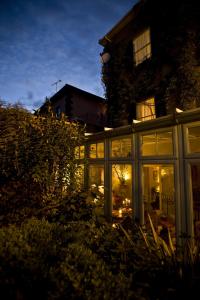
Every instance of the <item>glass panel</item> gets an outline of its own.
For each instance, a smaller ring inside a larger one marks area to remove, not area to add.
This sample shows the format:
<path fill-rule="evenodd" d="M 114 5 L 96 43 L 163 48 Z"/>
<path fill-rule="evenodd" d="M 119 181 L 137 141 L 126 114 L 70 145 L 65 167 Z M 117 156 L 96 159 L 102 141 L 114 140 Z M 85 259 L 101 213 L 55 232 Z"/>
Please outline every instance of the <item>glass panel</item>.
<path fill-rule="evenodd" d="M 156 135 L 154 134 L 150 135 L 146 135 L 142 136 L 142 146 L 141 144 L 142 148 L 141 151 L 142 151 L 142 155 L 146 156 L 151 155 L 156 155 Z"/>
<path fill-rule="evenodd" d="M 131 148 L 132 150 L 131 143 L 131 139 L 129 138 L 123 138 L 125 139 L 112 140 L 111 143 L 111 156 L 114 157 L 130 157 L 131 155 Z"/>
<path fill-rule="evenodd" d="M 85 146 L 81 145 L 83 146 L 79 146 L 75 147 L 75 157 L 76 159 L 80 159 L 84 158 L 85 152 Z"/>
<path fill-rule="evenodd" d="M 191 165 L 192 186 L 193 202 L 193 215 L 194 229 L 194 233 L 196 238 L 200 238 L 200 179 L 199 181 L 200 175 L 200 163 L 198 164 Z"/>
<path fill-rule="evenodd" d="M 101 143 L 97 143 L 93 144 L 90 145 L 90 158 L 104 158 L 104 144 L 102 141 Z"/>
<path fill-rule="evenodd" d="M 96 144 L 91 144 L 90 147 L 90 158 L 96 158 L 96 148 L 97 148 Z"/>
<path fill-rule="evenodd" d="M 121 155 L 121 147 L 120 140 L 115 140 L 111 141 L 111 156 L 114 157 L 120 157 Z"/>
<path fill-rule="evenodd" d="M 112 197 L 113 211 L 112 213 L 114 218 L 121 218 L 132 213 L 132 166 L 128 164 L 116 164 L 112 165 Z"/>
<path fill-rule="evenodd" d="M 165 155 L 173 155 L 172 133 L 172 132 L 158 132 L 154 134 L 144 135 L 142 137 L 142 142 L 141 149 L 142 155 L 146 156 Z"/>
<path fill-rule="evenodd" d="M 135 61 L 136 65 L 137 65 L 142 62 L 146 59 L 150 57 L 151 55 L 151 49 L 150 34 L 150 30 L 148 29 L 144 32 L 138 37 L 133 40 L 134 49 Z"/>
<path fill-rule="evenodd" d="M 160 133 L 157 133 L 157 154 L 160 155 L 172 155 L 173 153 L 172 136 L 172 132 L 164 132 Z"/>
<path fill-rule="evenodd" d="M 85 146 L 80 146 L 80 159 L 84 158 L 85 154 Z"/>
<path fill-rule="evenodd" d="M 194 127 L 188 128 L 188 132 L 189 146 L 189 152 L 192 153 L 199 153 L 200 151 L 200 126 L 196 126 L 198 127 Z"/>
<path fill-rule="evenodd" d="M 104 143 L 98 143 L 97 146 L 97 157 L 100 158 L 104 158 Z"/>
<path fill-rule="evenodd" d="M 149 214 L 156 229 L 158 234 L 168 243 L 168 230 L 170 231 L 172 239 L 175 245 L 175 212 L 174 189 L 174 169 L 172 165 L 143 165 L 142 171 L 143 179 L 143 192 L 144 210 L 144 214 L 145 222 L 148 226 L 149 222 L 148 218 L 148 214 Z"/>
<path fill-rule="evenodd" d="M 151 99 L 147 99 L 147 100 L 140 103 L 137 103 L 137 119 L 142 121 L 147 120 L 155 119 L 156 118 L 155 109 L 155 99 L 153 98 L 149 98 Z"/>
<path fill-rule="evenodd" d="M 96 203 L 103 207 L 104 197 L 104 165 L 99 165 L 95 164 L 97 165 L 90 165 L 89 168 L 89 185 L 91 193 L 91 195 Z"/>

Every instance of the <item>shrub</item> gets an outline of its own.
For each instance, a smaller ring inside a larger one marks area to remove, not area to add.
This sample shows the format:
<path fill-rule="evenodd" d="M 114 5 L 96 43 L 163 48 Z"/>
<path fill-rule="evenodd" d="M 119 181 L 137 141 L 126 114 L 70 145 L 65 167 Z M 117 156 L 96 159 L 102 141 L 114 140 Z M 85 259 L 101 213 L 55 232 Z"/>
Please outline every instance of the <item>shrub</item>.
<path fill-rule="evenodd" d="M 76 161 L 75 154 L 75 148 L 82 143 L 83 137 L 83 128 L 74 123 L 69 123 L 64 115 L 58 121 L 50 110 L 48 116 L 37 116 L 32 114 L 20 107 L 16 106 L 0 106 L 0 179 L 0 213 L 1 211 L 0 221 L 4 224 L 11 222 L 18 222 L 33 215 L 38 210 L 61 199 L 67 194 L 72 194 L 80 189 L 80 182 L 77 175 L 79 168 Z"/>
<path fill-rule="evenodd" d="M 97 253 L 91 249 L 89 240 L 94 233 L 93 241 L 98 231 L 94 225 L 84 222 L 79 224 L 79 230 L 82 225 L 82 231 L 74 230 L 77 223 L 73 223 L 66 226 L 55 224 L 51 224 L 44 220 L 31 219 L 18 228 L 14 225 L 0 229 L 0 282 L 1 296 L 5 299 L 62 299 L 66 298 L 73 299 L 130 299 L 131 295 L 130 288 L 130 280 L 119 271 L 117 274 L 113 274 L 108 265 Z M 88 236 L 87 241 L 83 241 Z"/>

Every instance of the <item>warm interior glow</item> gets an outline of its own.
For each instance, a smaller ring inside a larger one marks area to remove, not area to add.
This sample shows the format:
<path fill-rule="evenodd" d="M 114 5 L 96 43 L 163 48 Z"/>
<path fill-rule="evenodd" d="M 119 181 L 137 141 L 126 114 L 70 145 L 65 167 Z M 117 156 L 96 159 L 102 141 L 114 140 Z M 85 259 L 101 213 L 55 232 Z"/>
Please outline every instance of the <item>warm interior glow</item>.
<path fill-rule="evenodd" d="M 137 103 L 137 108 L 136 106 L 137 112 L 137 119 L 143 121 L 154 119 L 156 118 L 155 109 L 155 100 L 153 97 L 139 103 Z"/>

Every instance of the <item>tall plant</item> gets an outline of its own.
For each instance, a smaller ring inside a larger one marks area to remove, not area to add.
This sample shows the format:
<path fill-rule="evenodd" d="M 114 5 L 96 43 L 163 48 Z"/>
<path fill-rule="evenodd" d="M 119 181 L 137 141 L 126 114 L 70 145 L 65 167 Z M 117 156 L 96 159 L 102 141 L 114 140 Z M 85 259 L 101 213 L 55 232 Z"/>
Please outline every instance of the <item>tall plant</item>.
<path fill-rule="evenodd" d="M 77 124 L 69 122 L 63 114 L 58 121 L 49 107 L 47 116 L 34 115 L 30 113 L 18 106 L 2 106 L 0 108 L 0 179 L 0 205 L 2 214 L 26 207 L 37 209 L 47 204 L 52 199 L 59 199 L 66 195 L 78 190 L 80 181 L 76 176 L 79 170 L 79 167 L 76 162 L 75 153 L 75 148 L 81 144 L 83 140 L 83 133 L 84 129 Z"/>

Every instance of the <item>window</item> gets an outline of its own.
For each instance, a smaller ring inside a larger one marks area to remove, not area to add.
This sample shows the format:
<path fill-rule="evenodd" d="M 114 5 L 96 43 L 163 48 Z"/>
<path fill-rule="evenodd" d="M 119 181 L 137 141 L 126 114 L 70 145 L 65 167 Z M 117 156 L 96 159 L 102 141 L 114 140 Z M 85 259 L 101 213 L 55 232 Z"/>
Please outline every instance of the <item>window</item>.
<path fill-rule="evenodd" d="M 143 32 L 143 33 L 133 40 L 134 52 L 135 64 L 137 65 L 141 63 L 145 60 L 151 57 L 151 48 L 150 33 L 150 29 L 148 29 Z"/>
<path fill-rule="evenodd" d="M 188 128 L 188 133 L 189 149 L 189 153 L 199 153 L 200 151 L 200 126 L 195 126 L 197 127 L 192 127 Z"/>
<path fill-rule="evenodd" d="M 95 143 L 90 145 L 90 158 L 104 158 L 104 143 L 102 142 L 98 143 Z"/>
<path fill-rule="evenodd" d="M 120 139 L 116 139 L 111 141 L 111 157 L 130 157 L 131 155 L 132 148 L 131 143 L 131 138 L 122 138 Z"/>
<path fill-rule="evenodd" d="M 55 110 L 56 116 L 56 118 L 60 118 L 61 116 L 61 110 L 60 106 L 57 106 Z"/>
<path fill-rule="evenodd" d="M 156 118 L 155 109 L 155 99 L 153 98 L 149 98 L 151 99 L 147 99 L 147 100 L 140 103 L 137 103 L 137 119 L 143 121 L 147 120 L 154 119 Z"/>
<path fill-rule="evenodd" d="M 141 149 L 142 155 L 146 156 L 167 155 L 172 155 L 173 153 L 172 133 L 172 131 L 168 131 L 166 132 L 157 132 L 150 134 L 142 135 L 142 140 Z"/>
<path fill-rule="evenodd" d="M 99 165 L 95 164 L 89 166 L 89 184 L 91 195 L 95 203 L 102 207 L 104 206 L 104 165 Z"/>
<path fill-rule="evenodd" d="M 121 218 L 132 213 L 132 166 L 128 164 L 113 164 L 112 167 L 112 209 L 113 207 L 112 213 L 113 217 L 120 218 Z"/>
<path fill-rule="evenodd" d="M 173 243 L 175 243 L 175 210 L 174 187 L 174 169 L 173 165 L 161 164 L 145 164 L 142 168 L 142 192 L 144 207 L 144 219 L 146 224 L 149 225 L 149 215 L 158 234 L 168 243 L 168 231 L 170 231 Z"/>
<path fill-rule="evenodd" d="M 200 180 L 199 182 L 200 174 L 200 164 L 198 163 L 196 163 L 191 165 L 191 171 L 192 187 L 193 205 L 193 217 L 194 229 L 194 233 L 196 238 L 200 238 L 200 196 L 199 198 L 200 192 Z"/>
<path fill-rule="evenodd" d="M 75 158 L 78 159 L 83 159 L 85 155 L 85 146 L 81 145 L 83 146 L 77 146 L 75 149 Z"/>

